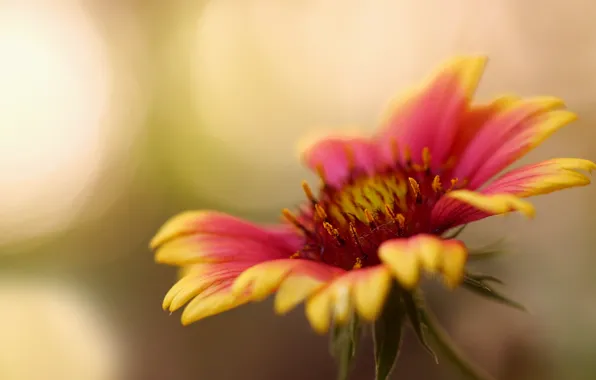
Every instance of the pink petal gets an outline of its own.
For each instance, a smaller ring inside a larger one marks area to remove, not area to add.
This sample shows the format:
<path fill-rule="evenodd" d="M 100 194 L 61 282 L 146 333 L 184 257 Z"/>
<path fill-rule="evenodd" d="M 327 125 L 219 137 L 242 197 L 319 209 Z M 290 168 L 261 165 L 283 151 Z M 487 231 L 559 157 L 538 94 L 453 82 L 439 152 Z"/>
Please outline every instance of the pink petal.
<path fill-rule="evenodd" d="M 451 157 L 460 158 L 470 143 L 476 136 L 481 129 L 491 120 L 508 108 L 514 103 L 518 102 L 521 98 L 511 95 L 507 95 L 495 99 L 488 104 L 474 105 L 462 116 L 462 120 L 458 130 L 456 138 L 453 143 L 451 150 Z"/>
<path fill-rule="evenodd" d="M 526 166 L 510 171 L 497 179 L 485 188 L 482 192 L 486 194 L 493 194 L 504 193 L 513 194 L 520 197 L 526 197 L 543 194 L 572 187 L 583 186 L 590 183 L 590 178 L 578 171 L 583 171 L 590 172 L 596 169 L 596 165 L 592 162 L 588 160 L 571 158 L 557 158 Z"/>
<path fill-rule="evenodd" d="M 590 179 L 584 174 L 578 171 L 585 171 L 590 172 L 596 169 L 596 164 L 588 160 L 569 158 L 557 158 L 522 167 L 504 174 L 482 190 L 476 193 L 478 197 L 484 196 L 486 205 L 498 197 L 500 201 L 508 202 L 512 211 L 526 206 L 514 198 L 524 198 L 573 187 L 583 186 L 590 183 Z M 497 213 L 495 212 L 488 212 L 459 199 L 450 198 L 449 194 L 438 201 L 431 214 L 433 228 L 443 230 L 482 219 Z"/>
<path fill-rule="evenodd" d="M 453 177 L 464 178 L 468 180 L 468 188 L 474 190 L 482 185 L 496 174 L 536 146 L 556 130 L 576 118 L 571 112 L 556 109 L 564 105 L 559 99 L 551 98 L 535 98 L 535 99 L 512 101 L 483 125 L 481 129 L 475 134 L 459 158 L 458 163 L 453 172 Z"/>
<path fill-rule="evenodd" d="M 161 228 L 152 241 L 151 246 L 156 252 L 156 260 L 163 263 L 179 266 L 202 262 L 241 261 L 257 262 L 290 256 L 301 247 L 302 239 L 290 226 L 261 227 L 222 213 L 205 211 L 183 213 L 171 219 Z"/>
<path fill-rule="evenodd" d="M 396 142 L 401 151 L 401 161 L 407 159 L 404 150 L 409 148 L 413 162 L 421 162 L 423 148 L 429 148 L 431 155 L 431 168 L 438 170 L 446 161 L 460 124 L 477 86 L 483 71 L 486 61 L 485 57 L 465 57 L 455 59 L 448 62 L 440 68 L 437 74 L 432 77 L 427 85 L 413 95 L 398 103 L 387 120 L 383 130 L 377 135 L 377 141 L 386 160 L 390 159 L 394 154 Z"/>
<path fill-rule="evenodd" d="M 374 145 L 368 139 L 362 138 L 329 138 L 320 141 L 305 151 L 303 155 L 303 158 L 307 167 L 314 171 L 322 171 L 322 175 L 326 184 L 338 188 L 353 174 L 360 173 L 373 174 L 378 168 L 380 163 Z"/>

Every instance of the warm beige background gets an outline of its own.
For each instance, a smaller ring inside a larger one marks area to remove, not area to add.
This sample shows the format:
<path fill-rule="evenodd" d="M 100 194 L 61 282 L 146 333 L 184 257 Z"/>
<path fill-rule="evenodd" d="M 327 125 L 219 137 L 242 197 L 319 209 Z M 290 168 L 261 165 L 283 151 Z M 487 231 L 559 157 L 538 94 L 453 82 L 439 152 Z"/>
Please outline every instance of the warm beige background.
<path fill-rule="evenodd" d="M 334 376 L 325 341 L 310 330 L 300 310 L 284 318 L 275 317 L 269 303 L 250 306 L 183 328 L 175 316 L 160 311 L 161 298 L 174 280 L 174 270 L 155 265 L 145 245 L 166 217 L 188 208 L 216 208 L 258 221 L 274 221 L 281 208 L 301 201 L 300 179 L 312 177 L 297 162 L 299 142 L 323 131 L 372 131 L 384 105 L 397 90 L 415 82 L 439 61 L 455 53 L 488 53 L 492 59 L 478 95 L 482 100 L 503 92 L 562 96 L 582 120 L 558 133 L 523 162 L 562 156 L 596 157 L 596 84 L 596 6 L 587 1 L 517 1 L 283 0 L 143 1 L 9 0 L 0 2 L 0 199 L 0 303 L 0 380 L 63 380 L 328 379 Z M 469 228 L 464 235 L 473 247 L 505 239 L 509 254 L 479 268 L 505 278 L 508 291 L 533 311 L 528 316 L 459 292 L 450 295 L 430 284 L 431 302 L 462 348 L 500 379 L 594 379 L 593 353 L 596 349 L 596 313 L 592 225 L 596 188 L 590 187 L 537 198 L 538 217 L 532 223 L 515 216 L 486 221 Z M 395 379 L 460 379 L 445 363 L 436 367 L 409 337 Z M 353 378 L 370 379 L 371 351 L 364 346 Z"/>

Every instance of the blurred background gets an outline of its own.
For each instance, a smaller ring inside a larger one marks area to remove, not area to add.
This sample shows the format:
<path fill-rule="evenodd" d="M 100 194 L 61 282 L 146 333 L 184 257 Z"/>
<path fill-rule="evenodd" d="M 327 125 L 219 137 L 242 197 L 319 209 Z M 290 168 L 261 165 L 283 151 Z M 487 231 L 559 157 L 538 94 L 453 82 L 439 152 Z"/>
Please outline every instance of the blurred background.
<path fill-rule="evenodd" d="M 595 5 L 588 0 L 542 1 L 539 13 L 532 2 L 473 0 L 302 0 L 169 0 L 0 0 L 0 302 L 0 380 L 104 380 L 333 379 L 335 366 L 328 355 L 326 339 L 311 331 L 301 309 L 283 318 L 274 316 L 270 301 L 251 305 L 182 328 L 177 313 L 171 316 L 161 310 L 162 297 L 175 281 L 175 269 L 156 265 L 146 245 L 165 219 L 184 209 L 213 208 L 260 222 L 275 222 L 281 209 L 303 200 L 299 181 L 313 178 L 297 161 L 300 139 L 322 131 L 373 130 L 386 101 L 402 88 L 416 82 L 443 59 L 454 53 L 488 53 L 492 59 L 478 94 L 482 100 L 504 92 L 564 97 L 581 120 L 558 133 L 521 163 L 556 157 L 596 158 L 596 46 Z M 504 290 L 532 310 L 526 315 L 460 291 L 448 294 L 431 284 L 428 297 L 442 322 L 467 354 L 499 379 L 595 379 L 596 285 L 593 229 L 596 187 L 587 187 L 536 198 L 538 217 L 531 223 L 516 215 L 483 221 L 467 229 L 463 237 L 474 248 L 504 239 L 508 254 L 475 268 L 500 276 L 508 284 Z M 401 379 L 460 379 L 445 361 L 437 367 L 409 335 L 394 377 Z M 352 378 L 370 380 L 373 368 L 371 344 L 364 344 Z"/>

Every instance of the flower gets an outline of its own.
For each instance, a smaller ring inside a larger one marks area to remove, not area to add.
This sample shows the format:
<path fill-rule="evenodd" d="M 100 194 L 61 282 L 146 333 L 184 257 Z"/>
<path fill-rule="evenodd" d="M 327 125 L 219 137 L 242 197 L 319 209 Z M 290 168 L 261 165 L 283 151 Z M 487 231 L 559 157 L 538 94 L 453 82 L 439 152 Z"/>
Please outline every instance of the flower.
<path fill-rule="evenodd" d="M 378 132 L 370 137 L 323 139 L 304 152 L 304 163 L 319 174 L 322 183 L 316 191 L 303 182 L 306 201 L 298 211 L 282 210 L 287 223 L 271 226 L 259 226 L 216 211 L 189 211 L 174 217 L 163 226 L 151 242 L 157 262 L 182 267 L 182 276 L 165 296 L 163 308 L 173 312 L 186 304 L 181 323 L 187 324 L 249 302 L 262 300 L 275 293 L 275 310 L 283 314 L 305 301 L 307 317 L 315 330 L 326 333 L 332 323 L 345 324 L 354 312 L 366 321 L 374 321 L 379 317 L 394 281 L 407 293 L 416 290 L 423 272 L 440 276 L 448 287 L 457 287 L 464 279 L 468 250 L 463 241 L 444 235 L 454 228 L 489 216 L 518 211 L 529 217 L 534 215 L 534 208 L 525 198 L 562 189 L 590 184 L 590 180 L 581 170 L 592 171 L 596 166 L 592 161 L 572 158 L 558 158 L 510 171 L 489 182 L 497 174 L 538 145 L 555 131 L 576 119 L 576 115 L 565 109 L 562 100 L 551 97 L 520 98 L 512 95 L 502 96 L 487 104 L 473 105 L 472 98 L 486 64 L 485 56 L 465 56 L 449 60 L 424 84 L 396 102 L 389 110 Z"/>

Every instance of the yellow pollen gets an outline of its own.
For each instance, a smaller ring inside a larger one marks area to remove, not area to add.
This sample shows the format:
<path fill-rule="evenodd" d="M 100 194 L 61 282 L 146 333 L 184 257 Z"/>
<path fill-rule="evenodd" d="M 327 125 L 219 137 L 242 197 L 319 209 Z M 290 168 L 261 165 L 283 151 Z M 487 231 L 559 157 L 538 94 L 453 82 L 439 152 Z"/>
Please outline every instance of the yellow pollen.
<path fill-rule="evenodd" d="M 389 204 L 385 204 L 385 210 L 386 214 L 392 218 L 393 219 L 395 219 L 395 214 L 392 209 L 390 205 Z"/>
<path fill-rule="evenodd" d="M 317 214 L 322 220 L 326 220 L 327 219 L 327 215 L 324 209 L 318 204 L 315 205 L 315 209 L 317 213 Z"/>
<path fill-rule="evenodd" d="M 282 214 L 288 221 L 301 230 L 304 234 L 308 236 L 312 236 L 312 232 L 307 229 L 294 215 L 288 208 L 282 210 Z"/>
<path fill-rule="evenodd" d="M 352 269 L 358 269 L 362 268 L 363 263 L 361 258 L 359 257 L 357 259 L 356 257 L 356 261 L 355 264 L 354 264 Z"/>
<path fill-rule="evenodd" d="M 430 151 L 428 147 L 424 147 L 422 151 L 422 155 L 423 165 L 424 170 L 426 170 L 429 168 L 431 161 L 431 156 Z"/>
<path fill-rule="evenodd" d="M 366 218 L 370 225 L 375 223 L 375 221 L 374 217 L 368 209 L 366 209 L 364 210 L 365 216 Z"/>
<path fill-rule="evenodd" d="M 459 180 L 458 178 L 454 178 L 452 179 L 451 180 L 451 185 L 449 189 L 446 191 L 451 191 L 455 187 Z"/>
<path fill-rule="evenodd" d="M 442 186 L 439 175 L 436 175 L 433 180 L 432 185 L 432 189 L 437 193 L 442 191 Z"/>
<path fill-rule="evenodd" d="M 405 219 L 404 215 L 400 213 L 396 216 L 397 222 L 398 220 L 399 227 L 403 229 L 405 226 Z"/>
<path fill-rule="evenodd" d="M 300 258 L 300 252 L 297 252 L 293 253 L 290 257 L 290 259 L 295 259 Z"/>
<path fill-rule="evenodd" d="M 302 188 L 306 196 L 312 203 L 316 203 L 316 199 L 314 196 L 312 191 L 310 187 L 306 181 L 302 181 Z"/>
<path fill-rule="evenodd" d="M 351 234 L 353 239 L 357 242 L 359 242 L 357 232 L 355 227 L 353 223 L 351 223 L 349 224 L 350 232 Z"/>
<path fill-rule="evenodd" d="M 289 209 L 286 208 L 282 210 L 282 212 L 283 216 L 290 222 L 297 225 L 300 225 L 299 221 L 297 219 L 294 215 Z"/>
<path fill-rule="evenodd" d="M 316 168 L 317 174 L 323 183 L 326 183 L 326 176 L 324 168 L 322 164 L 317 164 Z"/>
<path fill-rule="evenodd" d="M 418 183 L 414 178 L 410 177 L 408 179 L 415 198 L 419 198 L 418 197 L 420 194 L 420 187 Z"/>
<path fill-rule="evenodd" d="M 338 230 L 332 226 L 332 224 L 328 222 L 324 222 L 323 225 L 325 229 L 329 234 L 330 235 L 336 238 L 338 238 L 340 235 Z"/>

